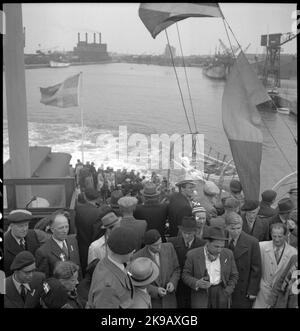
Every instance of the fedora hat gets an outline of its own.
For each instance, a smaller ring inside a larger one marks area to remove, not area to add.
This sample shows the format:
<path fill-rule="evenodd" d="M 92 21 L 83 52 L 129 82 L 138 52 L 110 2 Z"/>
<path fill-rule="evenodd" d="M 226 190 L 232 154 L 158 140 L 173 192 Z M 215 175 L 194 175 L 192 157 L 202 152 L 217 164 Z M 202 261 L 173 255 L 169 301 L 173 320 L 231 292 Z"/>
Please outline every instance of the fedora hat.
<path fill-rule="evenodd" d="M 186 184 L 191 184 L 195 186 L 196 185 L 194 181 L 192 180 L 182 180 L 178 182 L 175 184 L 177 187 L 180 187 Z"/>
<path fill-rule="evenodd" d="M 184 232 L 192 232 L 196 230 L 197 229 L 197 225 L 196 220 L 192 217 L 185 216 L 182 221 L 182 224 L 178 226 L 179 229 Z"/>
<path fill-rule="evenodd" d="M 224 241 L 229 240 L 227 239 L 224 231 L 221 227 L 215 226 L 208 226 L 205 235 L 204 234 L 203 239 L 207 239 L 220 240 Z"/>
<path fill-rule="evenodd" d="M 114 212 L 109 212 L 101 218 L 102 224 L 101 228 L 104 229 L 106 229 L 116 224 L 120 219 L 120 217 L 117 217 Z"/>
<path fill-rule="evenodd" d="M 279 214 L 282 214 L 287 213 L 293 210 L 294 209 L 294 205 L 291 199 L 289 198 L 284 198 L 279 201 L 278 200 L 278 204 Z"/>
<path fill-rule="evenodd" d="M 143 196 L 148 197 L 155 197 L 160 195 L 160 193 L 155 184 L 150 182 L 149 183 L 145 183 L 144 188 L 141 192 Z"/>
<path fill-rule="evenodd" d="M 136 233 L 132 228 L 120 226 L 113 229 L 107 241 L 107 244 L 110 250 L 114 253 L 120 255 L 126 255 L 132 252 L 136 249 L 137 245 L 138 237 Z"/>
<path fill-rule="evenodd" d="M 155 281 L 159 274 L 159 269 L 157 265 L 150 259 L 146 257 L 139 257 L 131 262 L 128 269 L 129 269 L 129 273 L 131 274 L 131 279 L 134 286 L 145 286 L 150 284 L 154 281 Z"/>

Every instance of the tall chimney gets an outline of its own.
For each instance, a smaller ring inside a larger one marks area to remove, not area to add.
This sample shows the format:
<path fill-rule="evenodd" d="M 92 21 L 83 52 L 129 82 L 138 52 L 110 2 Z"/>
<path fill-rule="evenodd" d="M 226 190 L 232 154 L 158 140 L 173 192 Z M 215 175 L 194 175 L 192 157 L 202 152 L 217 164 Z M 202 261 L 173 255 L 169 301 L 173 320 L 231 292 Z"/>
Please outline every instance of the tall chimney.
<path fill-rule="evenodd" d="M 86 33 L 86 43 L 88 43 L 88 33 Z"/>
<path fill-rule="evenodd" d="M 99 33 L 99 44 L 101 44 L 101 33 Z"/>
<path fill-rule="evenodd" d="M 80 33 L 78 31 L 78 43 L 80 43 Z"/>
<path fill-rule="evenodd" d="M 94 33 L 94 44 L 96 44 L 96 33 Z"/>

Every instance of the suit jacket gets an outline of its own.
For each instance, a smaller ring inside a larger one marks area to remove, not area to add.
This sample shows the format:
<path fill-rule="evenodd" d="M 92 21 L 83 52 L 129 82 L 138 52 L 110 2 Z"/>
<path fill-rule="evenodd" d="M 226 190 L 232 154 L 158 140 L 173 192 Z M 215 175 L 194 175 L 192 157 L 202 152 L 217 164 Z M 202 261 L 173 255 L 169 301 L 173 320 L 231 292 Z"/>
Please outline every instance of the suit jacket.
<path fill-rule="evenodd" d="M 46 277 L 52 277 L 55 265 L 59 261 L 69 260 L 73 262 L 79 266 L 79 281 L 82 277 L 82 275 L 78 247 L 78 243 L 77 245 L 76 235 L 70 235 L 66 237 L 66 241 L 69 253 L 69 258 L 68 260 L 63 251 L 53 239 L 52 237 L 39 248 L 36 252 L 36 265 L 38 270 L 45 273 Z"/>
<path fill-rule="evenodd" d="M 177 286 L 180 276 L 180 268 L 177 257 L 176 251 L 171 243 L 162 243 L 161 248 L 159 255 L 160 259 L 159 274 L 158 278 L 151 284 L 148 287 L 148 291 L 151 297 L 152 304 L 152 308 L 177 308 L 176 296 L 175 294 Z M 169 293 L 165 296 L 161 298 L 158 294 L 158 287 L 162 287 L 165 288 L 168 282 L 172 282 L 174 286 L 175 290 L 171 293 Z M 147 257 L 156 263 L 146 246 L 133 255 L 132 259 L 140 257 Z"/>
<path fill-rule="evenodd" d="M 140 220 L 136 219 L 132 216 L 133 217 L 124 217 L 121 219 L 120 226 L 127 227 L 133 229 L 136 234 L 137 234 L 138 238 L 137 247 L 136 245 L 136 250 L 139 250 L 141 247 L 143 242 L 143 238 L 145 233 L 147 229 L 147 222 L 144 220 Z"/>
<path fill-rule="evenodd" d="M 208 304 L 208 294 L 206 290 L 202 289 L 195 290 L 197 280 L 201 279 L 205 275 L 206 267 L 204 249 L 204 247 L 199 247 L 188 252 L 182 276 L 183 282 L 191 288 L 191 308 L 207 308 Z M 237 283 L 238 279 L 238 273 L 233 254 L 231 250 L 225 248 L 220 252 L 221 275 L 221 282 L 227 295 L 231 295 Z"/>
<path fill-rule="evenodd" d="M 151 296 L 147 293 L 143 291 L 138 287 L 135 287 L 134 290 L 133 302 L 131 306 L 129 307 L 132 309 L 150 309 L 152 308 L 151 301 Z"/>
<path fill-rule="evenodd" d="M 271 295 L 272 288 L 279 277 L 286 267 L 290 260 L 292 256 L 297 254 L 297 250 L 293 247 L 285 243 L 285 247 L 282 256 L 278 265 L 277 264 L 273 248 L 273 240 L 269 241 L 265 241 L 260 243 L 260 247 L 262 263 L 262 277 L 260 283 L 260 289 L 255 302 L 253 308 L 267 308 L 269 304 L 269 299 Z"/>
<path fill-rule="evenodd" d="M 99 218 L 101 213 L 101 209 L 91 204 L 88 203 L 84 204 L 77 204 L 76 209 L 75 223 L 77 231 L 77 238 L 79 250 L 81 266 L 84 273 L 87 265 L 88 251 L 89 246 L 93 240 L 94 227 L 96 222 Z"/>
<path fill-rule="evenodd" d="M 8 277 L 5 284 L 6 292 L 4 296 L 4 308 L 40 308 L 40 298 L 43 291 L 43 287 L 42 285 L 45 278 L 45 274 L 38 272 L 34 272 L 32 280 L 29 284 L 30 288 L 31 288 L 31 292 L 27 291 L 25 302 L 22 299 L 13 282 L 12 276 Z"/>
<path fill-rule="evenodd" d="M 170 196 L 170 201 L 168 207 L 169 232 L 171 238 L 177 236 L 178 230 L 178 225 L 181 225 L 183 217 L 186 216 L 192 216 L 192 208 L 189 201 L 183 194 L 176 192 Z"/>
<path fill-rule="evenodd" d="M 264 217 L 271 217 L 277 215 L 278 211 L 270 206 L 271 205 L 263 201 L 261 201 L 260 204 L 260 208 L 258 214 L 259 216 Z"/>
<path fill-rule="evenodd" d="M 242 231 L 233 252 L 235 261 L 239 275 L 239 278 L 232 295 L 232 308 L 251 308 L 252 302 L 248 299 L 246 297 L 247 294 L 253 295 L 257 295 L 259 288 L 261 276 L 261 258 L 259 244 L 258 240 Z"/>
<path fill-rule="evenodd" d="M 130 308 L 133 301 L 133 293 L 134 289 L 130 278 L 128 274 L 124 272 L 113 263 L 106 257 L 98 263 L 95 268 L 93 275 L 89 293 L 88 298 L 88 308 L 108 308 L 112 309 L 123 308 Z"/>
<path fill-rule="evenodd" d="M 246 233 L 254 237 L 260 241 L 266 241 L 270 239 L 269 232 L 269 223 L 267 219 L 259 218 L 261 217 L 257 216 L 252 229 L 251 231 L 248 225 L 244 214 L 243 216 L 242 214 L 243 223 L 242 230 Z"/>
<path fill-rule="evenodd" d="M 137 206 L 134 212 L 134 217 L 137 219 L 142 219 L 146 220 L 147 224 L 147 230 L 154 229 L 158 230 L 161 235 L 163 243 L 164 241 L 165 243 L 165 229 L 166 221 L 168 217 L 168 206 L 165 204 L 149 204 L 146 202 L 145 204 Z"/>
<path fill-rule="evenodd" d="M 22 247 L 20 246 L 12 235 L 10 230 L 4 234 L 4 270 L 7 277 L 12 274 L 10 267 L 16 255 L 22 251 L 23 251 Z M 48 237 L 46 233 L 40 230 L 29 229 L 27 234 L 25 238 L 25 248 L 29 251 L 34 255 L 36 251 L 41 245 L 42 243 L 46 241 Z"/>

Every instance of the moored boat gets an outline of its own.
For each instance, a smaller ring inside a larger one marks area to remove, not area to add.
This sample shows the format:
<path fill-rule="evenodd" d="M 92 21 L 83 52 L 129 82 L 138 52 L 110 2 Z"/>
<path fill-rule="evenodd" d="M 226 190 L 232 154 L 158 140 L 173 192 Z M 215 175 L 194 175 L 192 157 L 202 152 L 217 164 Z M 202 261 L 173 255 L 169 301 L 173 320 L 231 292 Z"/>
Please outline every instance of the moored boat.
<path fill-rule="evenodd" d="M 69 67 L 70 65 L 71 64 L 67 62 L 63 62 L 53 61 L 52 60 L 49 62 L 49 66 L 52 68 L 58 68 Z"/>

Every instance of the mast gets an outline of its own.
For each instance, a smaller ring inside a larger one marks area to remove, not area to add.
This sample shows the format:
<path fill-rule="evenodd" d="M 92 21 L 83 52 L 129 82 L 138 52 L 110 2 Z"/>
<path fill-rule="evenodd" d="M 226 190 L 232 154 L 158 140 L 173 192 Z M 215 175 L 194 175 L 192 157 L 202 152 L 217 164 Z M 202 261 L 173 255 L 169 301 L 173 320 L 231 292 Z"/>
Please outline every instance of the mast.
<path fill-rule="evenodd" d="M 27 178 L 31 177 L 31 173 L 28 136 L 27 112 L 25 78 L 24 59 L 24 38 L 22 20 L 22 10 L 21 3 L 12 3 L 8 4 L 4 4 L 4 10 L 6 17 L 6 31 L 4 47 L 5 80 L 6 86 L 7 112 L 8 133 L 9 141 L 10 165 L 10 178 Z M 19 186 L 16 190 L 16 199 L 18 208 L 24 208 L 31 198 L 31 187 L 27 186 Z"/>

